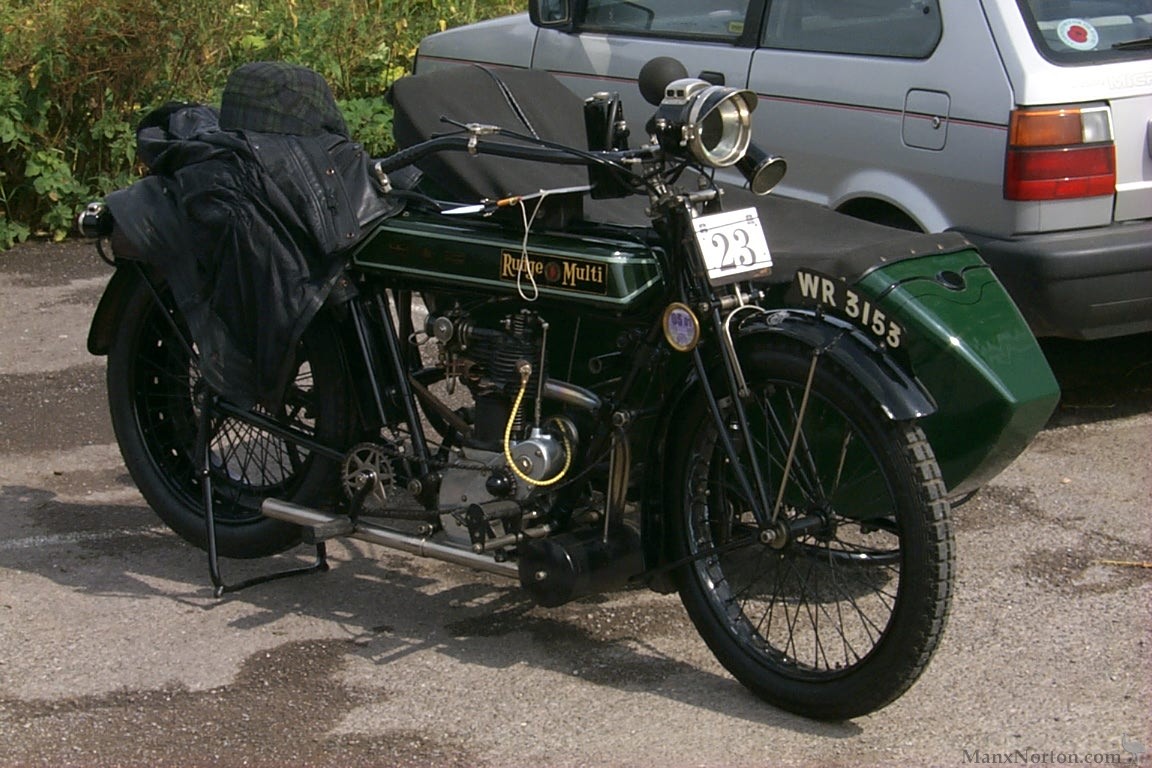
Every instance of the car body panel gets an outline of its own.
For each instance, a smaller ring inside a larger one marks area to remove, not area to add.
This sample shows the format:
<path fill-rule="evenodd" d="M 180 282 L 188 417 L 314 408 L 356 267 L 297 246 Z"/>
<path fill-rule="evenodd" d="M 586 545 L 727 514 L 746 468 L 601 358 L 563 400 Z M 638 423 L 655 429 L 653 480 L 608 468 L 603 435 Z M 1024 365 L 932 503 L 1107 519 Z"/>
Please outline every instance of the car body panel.
<path fill-rule="evenodd" d="M 1031 18 L 1033 5 L 1047 14 L 1059 5 L 1013 0 L 747 0 L 748 27 L 730 40 L 700 39 L 716 31 L 693 29 L 675 14 L 710 13 L 714 5 L 665 0 L 618 4 L 632 14 L 647 6 L 673 20 L 665 33 L 634 26 L 605 33 L 603 17 L 612 0 L 577 0 L 575 10 L 594 4 L 601 16 L 594 28 L 582 31 L 580 17 L 565 27 L 534 28 L 525 14 L 430 36 L 420 47 L 420 67 L 480 61 L 550 70 L 582 98 L 599 91 L 619 91 L 634 135 L 640 134 L 653 108 L 642 101 L 635 81 L 643 64 L 652 57 L 675 55 L 692 75 L 752 89 L 760 99 L 754 125 L 756 143 L 787 160 L 789 172 L 775 192 L 875 220 L 934 231 L 957 230 L 980 241 L 984 255 L 1009 286 L 1037 333 L 1078 338 L 1152 330 L 1152 291 L 1143 295 L 1152 246 L 1132 236 L 1152 221 L 1152 51 L 1112 51 L 1109 45 L 1152 30 L 1152 0 L 1069 0 L 1063 14 L 1081 9 L 1085 18 Z M 1011 114 L 1020 107 L 1107 106 L 1115 141 L 1116 177 L 1114 193 L 1072 199 L 1008 200 L 1004 181 Z M 1090 30 L 1101 44 L 1083 59 L 1065 30 L 1070 23 Z M 1061 276 L 1046 299 L 1046 288 L 1028 282 Z M 875 55 L 887 45 L 904 45 L 891 55 Z M 838 45 L 855 52 L 814 50 Z"/>
<path fill-rule="evenodd" d="M 985 32 L 968 28 L 983 22 L 945 9 L 941 21 L 943 33 L 931 56 L 924 59 L 854 56 L 760 47 L 755 53 L 751 87 L 766 100 L 765 115 L 757 115 L 757 141 L 789 159 L 789 173 L 778 192 L 840 208 L 850 201 L 865 198 L 889 201 L 925 229 L 935 231 L 959 227 L 973 220 L 988 222 L 997 232 L 1010 228 L 1016 215 L 1001 202 L 1002 155 L 1012 101 L 1011 87 Z M 949 111 L 936 131 L 948 134 L 938 150 L 909 146 L 904 139 L 908 95 L 915 91 L 931 91 L 947 96 Z M 957 78 L 950 75 L 960 65 L 971 71 L 971 77 Z M 972 50 L 983 44 L 990 48 L 982 53 Z M 943 176 L 951 181 L 945 186 L 935 181 Z"/>
<path fill-rule="evenodd" d="M 1117 190 L 1114 217 L 1115 221 L 1126 221 L 1136 219 L 1145 219 L 1152 215 L 1152 93 L 1120 99 L 1110 100 L 1116 137 L 1117 165 Z"/>
<path fill-rule="evenodd" d="M 1116 143 L 1117 187 L 1114 201 L 1096 201 L 1093 214 L 1074 210 L 1072 205 L 1039 205 L 1056 210 L 1041 212 L 1033 228 L 1021 228 L 1019 232 L 1043 232 L 1103 225 L 1114 221 L 1152 218 L 1152 133 L 1152 58 L 1096 63 L 1080 66 L 1062 66 L 1047 60 L 1032 42 L 1025 21 L 1012 3 L 985 0 L 984 5 L 990 28 L 1012 85 L 1016 104 L 1024 106 L 1101 103 L 1110 106 Z"/>
<path fill-rule="evenodd" d="M 464 27 L 450 29 L 433 36 L 435 42 L 423 42 L 415 67 L 417 74 L 444 67 L 477 62 L 509 67 L 531 68 L 537 34 L 537 29 L 531 24 L 527 12 L 480 22 Z M 501 45 L 492 45 L 493 40 L 501 40 Z"/>

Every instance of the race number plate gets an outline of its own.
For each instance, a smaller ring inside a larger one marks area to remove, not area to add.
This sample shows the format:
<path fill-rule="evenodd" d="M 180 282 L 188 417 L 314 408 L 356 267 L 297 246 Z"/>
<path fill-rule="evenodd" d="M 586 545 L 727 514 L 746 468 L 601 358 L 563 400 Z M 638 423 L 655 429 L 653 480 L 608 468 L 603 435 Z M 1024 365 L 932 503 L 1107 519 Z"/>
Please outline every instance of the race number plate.
<path fill-rule="evenodd" d="M 698 217 L 693 222 L 696 238 L 705 262 L 709 282 L 713 285 L 721 285 L 763 277 L 771 272 L 772 262 L 764 232 L 755 207 Z"/>

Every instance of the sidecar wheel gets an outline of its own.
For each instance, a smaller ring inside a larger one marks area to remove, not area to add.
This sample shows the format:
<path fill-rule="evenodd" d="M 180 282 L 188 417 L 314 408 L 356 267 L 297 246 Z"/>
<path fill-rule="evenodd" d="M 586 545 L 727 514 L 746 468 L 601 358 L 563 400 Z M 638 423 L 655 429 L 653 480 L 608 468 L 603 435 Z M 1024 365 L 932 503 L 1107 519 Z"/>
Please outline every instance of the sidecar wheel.
<path fill-rule="evenodd" d="M 123 312 L 108 358 L 107 385 L 113 427 L 127 468 L 147 502 L 167 525 L 188 541 L 206 550 L 205 514 L 195 451 L 199 412 L 197 394 L 201 385 L 198 366 L 188 351 L 187 329 L 166 288 L 161 288 L 162 308 L 142 280 Z M 301 528 L 262 516 L 258 507 L 265 498 L 278 497 L 306 504 L 321 504 L 337 486 L 337 468 L 335 464 L 237 418 L 216 418 L 211 439 L 212 472 L 218 553 L 225 557 L 252 558 L 278 553 L 300 542 Z M 341 439 L 347 429 L 346 398 L 334 331 L 320 318 L 305 334 L 298 348 L 298 369 L 279 413 L 256 410 L 330 444 Z"/>
<path fill-rule="evenodd" d="M 826 358 L 819 358 L 777 519 L 819 521 L 779 547 L 766 543 L 732 471 L 703 397 L 693 404 L 671 466 L 678 558 L 695 558 L 676 572 L 678 587 L 688 614 L 719 661 L 743 684 L 768 702 L 797 714 L 820 719 L 846 719 L 878 710 L 904 693 L 925 668 L 941 637 L 949 607 L 953 565 L 953 545 L 944 485 L 929 444 L 918 426 L 890 421 L 862 389 Z M 802 347 L 761 345 L 741 357 L 752 394 L 748 404 L 749 434 L 730 425 L 728 432 L 745 464 L 751 444 L 760 463 L 771 511 L 775 505 L 808 379 L 810 356 Z"/>

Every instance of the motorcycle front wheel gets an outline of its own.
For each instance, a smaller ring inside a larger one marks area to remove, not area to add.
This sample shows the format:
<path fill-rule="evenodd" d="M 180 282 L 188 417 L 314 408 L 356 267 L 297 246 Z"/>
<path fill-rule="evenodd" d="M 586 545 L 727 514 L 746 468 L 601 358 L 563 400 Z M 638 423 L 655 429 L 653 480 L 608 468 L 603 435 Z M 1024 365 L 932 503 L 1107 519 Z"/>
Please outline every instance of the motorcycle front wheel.
<path fill-rule="evenodd" d="M 125 307 L 108 356 L 107 383 L 112 424 L 126 465 L 139 490 L 157 515 L 182 538 L 206 550 L 205 510 L 196 448 L 203 383 L 185 322 L 165 286 L 153 291 L 142 278 Z M 336 464 L 240 418 L 220 415 L 212 420 L 209 446 L 218 554 L 239 559 L 261 557 L 288 549 L 301 541 L 300 527 L 261 516 L 260 505 L 265 498 L 274 497 L 315 505 L 330 497 L 338 482 Z M 336 340 L 330 325 L 318 317 L 298 344 L 295 371 L 277 413 L 258 406 L 253 411 L 329 445 L 347 430 L 346 397 Z"/>
<path fill-rule="evenodd" d="M 766 701 L 797 714 L 818 719 L 848 719 L 882 708 L 905 692 L 925 668 L 941 637 L 949 607 L 953 562 L 953 544 L 945 488 L 931 449 L 919 427 L 890 420 L 858 385 L 829 359 L 819 357 L 813 370 L 810 350 L 777 342 L 757 345 L 741 358 L 751 395 L 747 402 L 748 430 L 741 429 L 728 399 L 720 402 L 727 432 L 748 477 L 752 478 L 751 455 L 758 462 L 766 491 L 766 506 L 793 534 L 768 540 L 721 444 L 716 424 L 702 396 L 694 403 L 672 464 L 677 555 L 688 563 L 676 571 L 680 596 L 690 617 L 719 662 L 743 684 Z"/>

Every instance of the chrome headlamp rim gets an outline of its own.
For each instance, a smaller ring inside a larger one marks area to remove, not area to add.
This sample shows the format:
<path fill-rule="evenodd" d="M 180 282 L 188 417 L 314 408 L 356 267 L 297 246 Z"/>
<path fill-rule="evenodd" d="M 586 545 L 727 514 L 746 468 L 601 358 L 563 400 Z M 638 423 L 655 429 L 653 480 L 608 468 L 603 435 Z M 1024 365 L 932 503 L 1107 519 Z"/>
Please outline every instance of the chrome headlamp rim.
<path fill-rule="evenodd" d="M 697 161 L 707 166 L 721 168 L 736 164 L 748 149 L 751 139 L 751 114 L 757 103 L 757 96 L 750 90 L 714 85 L 696 78 L 683 78 L 668 84 L 657 115 L 665 131 L 660 139 L 662 145 L 671 150 L 686 150 Z"/>
<path fill-rule="evenodd" d="M 752 91 L 718 86 L 710 86 L 696 94 L 689 105 L 687 112 L 692 135 L 689 141 L 689 150 L 697 160 L 711 167 L 721 168 L 734 165 L 745 155 L 751 140 L 751 113 L 755 109 L 757 98 Z M 718 118 L 720 130 L 716 132 L 716 118 Z"/>

